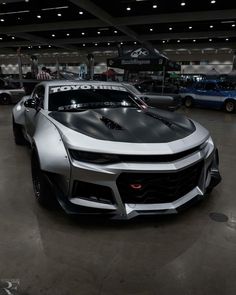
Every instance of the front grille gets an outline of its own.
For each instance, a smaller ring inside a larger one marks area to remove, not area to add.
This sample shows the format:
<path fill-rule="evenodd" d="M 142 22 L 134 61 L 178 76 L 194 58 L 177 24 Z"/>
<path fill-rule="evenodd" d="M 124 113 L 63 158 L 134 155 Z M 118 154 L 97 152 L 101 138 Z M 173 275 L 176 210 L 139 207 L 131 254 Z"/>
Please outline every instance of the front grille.
<path fill-rule="evenodd" d="M 117 182 L 118 189 L 122 199 L 124 203 L 146 204 L 163 203 L 173 202 L 188 193 L 198 185 L 199 179 L 203 167 L 203 163 L 202 161 L 192 166 L 178 172 L 156 173 L 123 173 L 118 177 Z M 131 187 L 132 184 L 136 186 L 136 188 Z"/>
<path fill-rule="evenodd" d="M 72 197 L 78 197 L 86 200 L 91 201 L 109 204 L 115 204 L 114 199 L 112 191 L 109 187 L 104 186 L 80 181 L 74 181 L 73 186 L 72 193 Z"/>
<path fill-rule="evenodd" d="M 98 153 L 86 152 L 86 157 L 89 158 L 95 158 L 99 159 L 104 157 L 104 155 L 107 156 L 111 156 L 110 161 L 110 163 L 123 162 L 151 163 L 157 162 L 161 163 L 162 162 L 170 162 L 178 160 L 188 156 L 198 151 L 200 151 L 200 146 L 199 146 L 192 148 L 185 151 L 174 154 L 154 155 L 120 155 L 102 154 Z M 92 162 L 91 160 L 81 159 L 81 155 L 83 152 L 75 150 L 69 150 L 71 157 L 77 161 Z"/>
<path fill-rule="evenodd" d="M 170 162 L 181 159 L 194 153 L 200 150 L 200 146 L 198 146 L 191 149 L 181 152 L 175 154 L 155 155 L 119 155 L 120 160 L 124 162 L 151 162 L 149 163 L 156 162 Z"/>

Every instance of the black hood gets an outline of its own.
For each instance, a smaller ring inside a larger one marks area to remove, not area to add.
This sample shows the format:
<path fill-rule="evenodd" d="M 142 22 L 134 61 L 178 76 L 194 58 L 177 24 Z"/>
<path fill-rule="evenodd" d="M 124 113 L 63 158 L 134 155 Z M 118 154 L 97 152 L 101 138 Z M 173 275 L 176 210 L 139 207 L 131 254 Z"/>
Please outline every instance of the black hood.
<path fill-rule="evenodd" d="M 181 139 L 189 135 L 195 131 L 195 126 L 189 119 L 176 113 L 161 110 L 153 108 L 148 108 L 147 110 L 143 110 L 134 108 L 110 108 L 106 109 L 94 109 L 76 112 L 52 112 L 48 115 L 54 119 L 69 128 L 86 135 L 100 140 L 104 140 L 121 142 L 144 143 L 165 143 Z"/>

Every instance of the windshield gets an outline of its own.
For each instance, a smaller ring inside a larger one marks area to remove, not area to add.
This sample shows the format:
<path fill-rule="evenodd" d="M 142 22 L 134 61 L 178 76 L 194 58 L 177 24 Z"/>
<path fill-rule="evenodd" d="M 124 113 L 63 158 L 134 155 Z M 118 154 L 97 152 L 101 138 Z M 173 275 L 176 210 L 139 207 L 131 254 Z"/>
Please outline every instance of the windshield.
<path fill-rule="evenodd" d="M 99 89 L 81 89 L 71 90 L 71 86 L 63 86 L 59 87 L 50 87 L 49 92 L 49 111 L 74 111 L 88 109 L 101 108 L 132 107 L 139 107 L 135 102 L 136 98 L 131 94 L 125 90 Z M 61 92 L 60 89 L 64 89 Z"/>

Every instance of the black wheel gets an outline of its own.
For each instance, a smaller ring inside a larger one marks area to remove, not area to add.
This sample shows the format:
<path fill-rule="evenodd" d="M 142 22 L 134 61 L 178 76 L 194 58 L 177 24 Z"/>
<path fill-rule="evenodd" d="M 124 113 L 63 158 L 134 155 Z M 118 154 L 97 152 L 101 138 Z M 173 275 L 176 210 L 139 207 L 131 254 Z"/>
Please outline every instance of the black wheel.
<path fill-rule="evenodd" d="M 227 100 L 225 103 L 224 108 L 226 112 L 231 113 L 235 112 L 236 108 L 236 104 L 234 100 Z"/>
<path fill-rule="evenodd" d="M 6 93 L 2 93 L 1 95 L 0 93 L 0 104 L 7 105 L 11 104 L 11 99 L 10 95 Z"/>
<path fill-rule="evenodd" d="M 45 173 L 41 170 L 39 160 L 36 152 L 33 151 L 31 159 L 31 166 L 32 178 L 34 193 L 36 199 L 39 203 L 41 205 L 44 207 L 48 208 L 52 208 L 55 203 L 55 197 L 52 190 L 51 185 Z"/>
<path fill-rule="evenodd" d="M 18 145 L 25 145 L 27 143 L 24 137 L 22 130 L 22 126 L 20 124 L 16 124 L 14 120 L 14 117 L 13 120 L 13 131 L 15 143 Z"/>
<path fill-rule="evenodd" d="M 189 96 L 187 96 L 184 101 L 184 105 L 188 108 L 192 107 L 193 105 L 193 98 Z"/>

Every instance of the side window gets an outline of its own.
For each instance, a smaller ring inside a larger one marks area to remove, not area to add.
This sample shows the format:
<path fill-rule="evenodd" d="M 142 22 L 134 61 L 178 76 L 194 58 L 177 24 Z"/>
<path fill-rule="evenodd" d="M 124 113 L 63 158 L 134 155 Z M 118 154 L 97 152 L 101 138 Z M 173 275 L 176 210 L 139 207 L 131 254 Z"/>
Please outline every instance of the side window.
<path fill-rule="evenodd" d="M 207 83 L 206 82 L 205 90 L 209 90 L 207 91 L 211 90 L 215 90 L 216 88 L 216 84 L 211 82 Z"/>
<path fill-rule="evenodd" d="M 198 83 L 195 85 L 195 89 L 199 90 L 203 90 L 205 85 L 204 83 Z"/>
<path fill-rule="evenodd" d="M 151 92 L 153 88 L 153 84 L 152 81 L 150 82 L 145 82 L 140 84 L 141 88 L 142 88 L 142 92 Z"/>
<path fill-rule="evenodd" d="M 43 108 L 44 106 L 44 100 L 45 90 L 44 86 L 41 85 L 39 86 L 35 89 L 33 93 L 32 98 L 36 98 L 39 99 L 40 103 L 40 107 Z"/>

